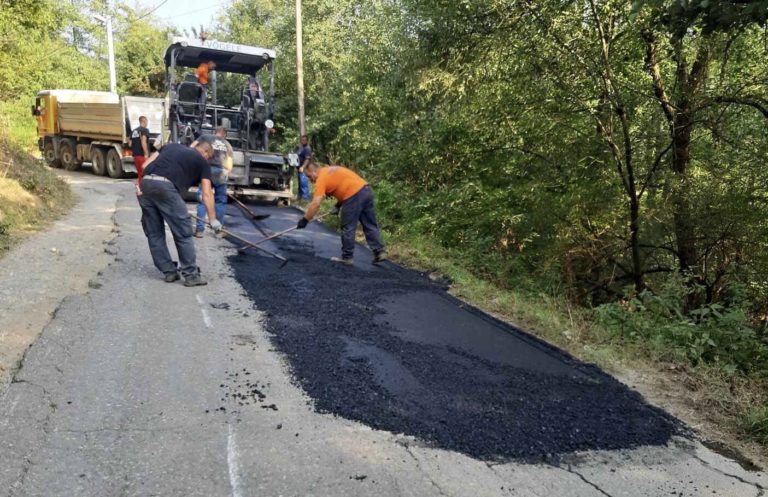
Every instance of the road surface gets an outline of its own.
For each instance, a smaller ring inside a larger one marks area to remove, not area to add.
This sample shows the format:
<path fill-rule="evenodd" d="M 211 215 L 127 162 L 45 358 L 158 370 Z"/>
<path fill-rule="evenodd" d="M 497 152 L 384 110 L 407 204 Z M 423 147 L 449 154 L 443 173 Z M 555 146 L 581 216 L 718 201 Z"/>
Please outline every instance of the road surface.
<path fill-rule="evenodd" d="M 708 495 L 746 497 L 764 495 L 768 477 L 704 448 L 678 423 L 609 376 L 451 298 L 438 283 L 389 263 L 374 268 L 368 253 L 359 247 L 354 267 L 337 267 L 326 260 L 338 250 L 338 237 L 318 224 L 266 245 L 291 259 L 286 268 L 262 253 L 238 253 L 236 245 L 210 235 L 197 241 L 199 263 L 210 284 L 196 289 L 163 282 L 151 264 L 130 182 L 113 182 L 77 172 L 69 175 L 80 193 L 98 188 L 99 195 L 82 195 L 81 211 L 99 214 L 56 227 L 55 241 L 32 239 L 1 261 L 7 266 L 29 260 L 22 272 L 0 274 L 0 288 L 24 277 L 31 289 L 53 285 L 47 298 L 3 294 L 0 316 L 16 315 L 25 300 L 40 298 L 43 306 L 61 295 L 52 316 L 40 312 L 47 324 L 0 388 L 0 496 L 614 496 Z M 249 239 L 295 224 L 298 213 L 291 209 L 268 209 L 272 215 L 258 229 L 233 207 L 224 222 Z M 61 263 L 69 246 L 78 248 L 80 262 Z M 38 283 L 46 271 L 59 276 L 47 284 Z M 58 284 L 69 273 L 76 281 L 71 288 Z M 49 251 L 51 242 L 66 252 L 63 257 Z"/>

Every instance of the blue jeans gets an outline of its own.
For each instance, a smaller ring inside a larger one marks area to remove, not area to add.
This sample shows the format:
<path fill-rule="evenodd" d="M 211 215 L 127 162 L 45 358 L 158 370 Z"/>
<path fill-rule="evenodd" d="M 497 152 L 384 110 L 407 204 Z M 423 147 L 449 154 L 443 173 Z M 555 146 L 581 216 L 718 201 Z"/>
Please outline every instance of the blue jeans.
<path fill-rule="evenodd" d="M 148 241 L 150 251 L 155 267 L 166 275 L 177 272 L 177 265 L 172 259 L 167 247 L 164 223 L 167 223 L 171 231 L 178 254 L 181 273 L 186 277 L 199 273 L 199 269 L 196 264 L 196 256 L 190 219 L 185 202 L 172 183 L 145 178 L 141 185 L 142 195 L 138 197 L 142 212 L 142 226 Z"/>
<path fill-rule="evenodd" d="M 299 199 L 304 200 L 309 200 L 310 198 L 309 188 L 309 184 L 307 176 L 303 173 L 297 171 L 298 177 L 298 195 Z"/>
<path fill-rule="evenodd" d="M 373 190 L 366 184 L 359 192 L 343 202 L 341 209 L 342 257 L 346 259 L 352 259 L 354 250 L 355 237 L 358 221 L 362 224 L 365 237 L 369 247 L 375 254 L 383 251 L 384 247 L 380 235 L 375 214 Z"/>
<path fill-rule="evenodd" d="M 227 184 L 226 182 L 219 184 L 212 184 L 213 188 L 215 207 L 216 218 L 221 222 L 223 221 L 227 199 Z M 204 221 L 207 216 L 207 211 L 204 204 L 202 202 L 202 189 L 200 188 L 197 193 L 198 199 L 196 229 L 198 231 L 204 231 Z M 222 169 L 214 166 L 210 168 L 212 177 L 217 177 L 220 173 Z"/>

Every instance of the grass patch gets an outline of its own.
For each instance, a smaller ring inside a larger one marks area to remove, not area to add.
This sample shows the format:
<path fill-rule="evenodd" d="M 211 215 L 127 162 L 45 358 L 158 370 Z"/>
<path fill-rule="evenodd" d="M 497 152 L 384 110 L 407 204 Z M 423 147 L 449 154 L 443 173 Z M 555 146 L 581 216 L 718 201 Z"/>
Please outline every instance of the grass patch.
<path fill-rule="evenodd" d="M 744 417 L 743 429 L 750 438 L 761 444 L 768 445 L 768 405 L 765 405 L 750 409 Z"/>
<path fill-rule="evenodd" d="M 15 124 L 17 120 L 12 114 L 0 114 L 0 256 L 27 234 L 40 229 L 65 212 L 74 203 L 74 198 L 68 185 L 38 159 L 31 155 L 30 150 L 34 148 L 34 127 L 31 137 L 29 133 L 29 123 Z M 0 110 L 7 112 L 12 106 L 3 103 Z"/>

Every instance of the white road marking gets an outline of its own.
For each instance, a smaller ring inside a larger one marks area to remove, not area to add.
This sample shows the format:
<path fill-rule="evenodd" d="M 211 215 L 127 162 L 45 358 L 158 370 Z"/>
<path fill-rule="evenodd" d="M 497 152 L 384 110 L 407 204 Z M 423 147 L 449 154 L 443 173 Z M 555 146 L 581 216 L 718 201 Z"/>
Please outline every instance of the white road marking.
<path fill-rule="evenodd" d="M 201 307 L 201 311 L 203 316 L 203 320 L 207 328 L 212 328 L 212 322 L 210 317 L 206 309 Z"/>
<path fill-rule="evenodd" d="M 232 490 L 232 497 L 240 497 L 241 495 L 240 491 L 239 468 L 237 457 L 237 448 L 235 440 L 233 425 L 229 424 L 228 425 L 227 463 L 229 472 L 229 479 Z"/>
<path fill-rule="evenodd" d="M 207 328 L 212 328 L 212 321 L 205 307 L 205 302 L 203 298 L 202 298 L 200 294 L 196 294 L 196 298 L 201 307 L 201 311 L 203 316 L 203 320 Z"/>

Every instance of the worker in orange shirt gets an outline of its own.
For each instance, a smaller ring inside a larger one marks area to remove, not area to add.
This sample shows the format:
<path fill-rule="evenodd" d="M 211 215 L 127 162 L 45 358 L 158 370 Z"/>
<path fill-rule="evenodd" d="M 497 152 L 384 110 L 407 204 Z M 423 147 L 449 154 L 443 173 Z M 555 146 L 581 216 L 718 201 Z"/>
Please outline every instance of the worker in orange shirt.
<path fill-rule="evenodd" d="M 201 111 L 203 111 L 207 102 L 207 92 L 209 77 L 209 72 L 215 70 L 216 66 L 215 61 L 209 60 L 211 61 L 205 62 L 200 64 L 195 71 L 195 74 L 198 80 L 202 87 L 201 98 L 200 103 L 201 107 Z"/>
<path fill-rule="evenodd" d="M 369 247 L 374 253 L 373 263 L 378 263 L 385 260 L 386 256 L 377 223 L 374 207 L 374 198 L 372 189 L 361 177 L 351 170 L 341 166 L 319 167 L 315 162 L 311 161 L 305 166 L 305 174 L 314 185 L 313 199 L 309 205 L 303 218 L 299 222 L 296 228 L 303 229 L 316 214 L 325 196 L 329 195 L 335 197 L 338 202 L 331 213 L 341 213 L 341 231 L 342 253 L 341 257 L 332 257 L 331 261 L 352 265 L 355 240 L 355 234 L 358 222 L 362 224 L 365 237 Z"/>

